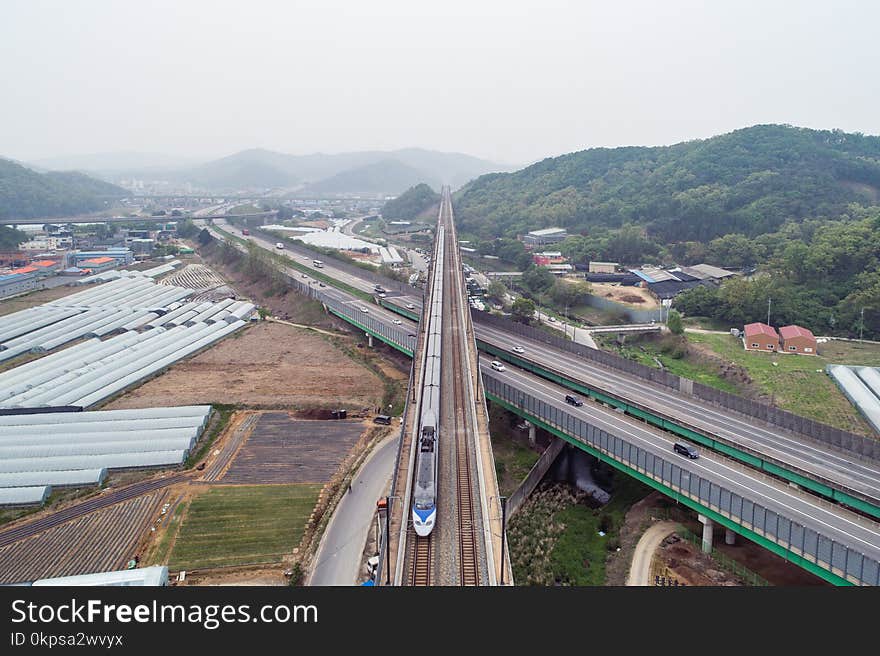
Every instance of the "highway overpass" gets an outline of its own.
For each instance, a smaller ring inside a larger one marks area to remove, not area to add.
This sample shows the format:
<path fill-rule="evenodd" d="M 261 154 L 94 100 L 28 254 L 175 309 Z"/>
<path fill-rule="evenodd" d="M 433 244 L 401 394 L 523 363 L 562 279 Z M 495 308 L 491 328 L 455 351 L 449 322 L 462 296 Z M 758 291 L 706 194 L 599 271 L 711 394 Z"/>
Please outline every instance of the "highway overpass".
<path fill-rule="evenodd" d="M 878 507 L 878 462 L 844 450 L 835 450 L 798 435 L 689 396 L 686 390 L 673 391 L 655 383 L 590 363 L 570 352 L 556 353 L 538 341 L 488 328 L 476 321 L 474 330 L 481 348 L 494 348 L 496 355 L 541 373 L 541 387 L 524 372 L 516 372 L 500 389 L 484 369 L 482 376 L 487 396 L 582 449 L 645 482 L 698 511 L 706 520 L 717 522 L 769 548 L 833 583 L 878 585 L 880 532 L 879 524 L 844 507 L 821 500 L 817 493 L 873 515 Z M 328 310 L 371 335 L 408 354 L 412 355 L 415 324 L 407 319 L 418 316 L 419 307 L 407 308 L 396 299 L 373 299 L 385 307 L 370 306 L 365 314 L 347 293 L 304 284 L 293 278 L 299 289 L 328 304 Z M 622 412 L 614 412 L 615 422 L 607 423 L 608 413 L 586 418 L 560 412 L 564 390 L 577 389 Z M 669 448 L 670 432 L 686 435 L 719 451 L 694 461 L 674 457 Z M 633 426 L 639 426 L 639 436 L 651 435 L 655 443 L 631 442 Z M 511 349 L 527 342 L 528 357 Z M 732 478 L 731 469 L 746 472 L 749 481 L 738 475 Z M 792 480 L 799 476 L 798 488 L 777 479 Z M 823 519 L 807 522 L 812 512 Z M 404 316 L 394 319 L 388 308 Z M 600 435 L 593 442 L 583 436 Z"/>

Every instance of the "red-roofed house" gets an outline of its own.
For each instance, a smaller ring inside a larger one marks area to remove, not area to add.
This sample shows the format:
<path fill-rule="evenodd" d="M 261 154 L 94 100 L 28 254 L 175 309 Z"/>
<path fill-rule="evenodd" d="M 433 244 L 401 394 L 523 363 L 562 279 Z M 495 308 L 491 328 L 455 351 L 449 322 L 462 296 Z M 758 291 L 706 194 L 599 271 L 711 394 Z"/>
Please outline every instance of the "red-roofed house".
<path fill-rule="evenodd" d="M 744 345 L 746 350 L 750 350 L 776 352 L 779 347 L 779 335 L 773 327 L 763 323 L 758 322 L 745 325 L 744 330 Z"/>
<path fill-rule="evenodd" d="M 779 332 L 782 339 L 782 344 L 783 352 L 816 355 L 817 353 L 817 344 L 816 339 L 810 330 L 796 325 L 790 325 L 779 328 Z"/>
<path fill-rule="evenodd" d="M 92 273 L 98 273 L 117 266 L 117 260 L 111 257 L 101 256 L 103 257 L 96 257 L 80 262 L 79 266 L 84 269 L 88 269 Z"/>

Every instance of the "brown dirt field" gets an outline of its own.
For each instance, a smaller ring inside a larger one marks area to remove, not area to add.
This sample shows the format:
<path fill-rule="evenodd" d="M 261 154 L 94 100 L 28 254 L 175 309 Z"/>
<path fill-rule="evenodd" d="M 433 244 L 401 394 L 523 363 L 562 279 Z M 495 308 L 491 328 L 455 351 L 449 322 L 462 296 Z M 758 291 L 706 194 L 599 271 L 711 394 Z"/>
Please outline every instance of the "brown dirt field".
<path fill-rule="evenodd" d="M 632 286 L 620 286 L 611 284 L 597 283 L 591 283 L 591 293 L 595 296 L 606 298 L 613 301 L 622 303 L 636 307 L 640 309 L 654 309 L 659 307 L 657 300 L 650 294 L 648 290 Z"/>
<path fill-rule="evenodd" d="M 190 576 L 188 575 L 182 584 L 175 581 L 169 581 L 171 585 L 225 586 L 288 586 L 289 579 L 283 575 L 283 567 L 273 566 L 275 567 L 252 568 L 234 571 L 210 571 L 202 570 L 198 573 Z"/>
<path fill-rule="evenodd" d="M 211 403 L 220 403 L 265 408 L 289 408 L 337 406 L 355 409 L 375 407 L 382 397 L 383 384 L 374 373 L 354 362 L 326 339 L 310 331 L 269 322 L 257 324 L 239 332 L 191 359 L 175 365 L 165 373 L 108 404 L 104 409 L 134 408 Z"/>

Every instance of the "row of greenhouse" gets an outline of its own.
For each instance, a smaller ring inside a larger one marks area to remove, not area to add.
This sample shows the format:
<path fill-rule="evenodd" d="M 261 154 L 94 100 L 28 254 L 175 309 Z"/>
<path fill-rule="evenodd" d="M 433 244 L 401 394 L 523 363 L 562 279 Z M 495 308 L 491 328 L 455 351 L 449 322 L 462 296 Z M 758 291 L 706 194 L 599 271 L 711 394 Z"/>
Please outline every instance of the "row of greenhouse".
<path fill-rule="evenodd" d="M 835 381 L 848 400 L 856 407 L 875 430 L 880 434 L 880 368 L 875 367 L 834 365 L 827 365 L 826 371 Z"/>
<path fill-rule="evenodd" d="M 26 414 L 0 416 L 0 506 L 38 504 L 44 502 L 53 488 L 99 485 L 106 479 L 108 470 L 176 466 L 183 462 L 205 429 L 211 410 L 210 405 L 144 409 Z"/>

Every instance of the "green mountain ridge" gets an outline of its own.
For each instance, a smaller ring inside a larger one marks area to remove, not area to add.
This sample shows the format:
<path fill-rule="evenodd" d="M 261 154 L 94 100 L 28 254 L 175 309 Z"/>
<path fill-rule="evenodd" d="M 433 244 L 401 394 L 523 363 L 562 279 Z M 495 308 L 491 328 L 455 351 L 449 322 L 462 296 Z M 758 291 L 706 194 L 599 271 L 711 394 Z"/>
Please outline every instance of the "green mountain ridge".
<path fill-rule="evenodd" d="M 38 173 L 5 159 L 0 159 L 0 219 L 59 217 L 96 211 L 105 207 L 105 201 L 122 198 L 128 195 L 127 190 L 78 172 L 56 172 Z"/>
<path fill-rule="evenodd" d="M 597 148 L 546 159 L 514 173 L 493 173 L 473 180 L 456 193 L 456 215 L 462 229 L 482 237 L 510 236 L 545 227 L 558 226 L 583 235 L 598 226 L 614 228 L 627 224 L 643 226 L 649 236 L 663 242 L 706 241 L 725 234 L 740 233 L 751 236 L 776 231 L 786 220 L 840 215 L 851 202 L 874 203 L 880 194 L 880 137 L 779 125 L 758 125 L 711 138 L 662 147 Z"/>

